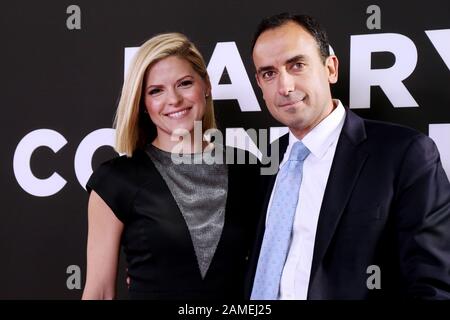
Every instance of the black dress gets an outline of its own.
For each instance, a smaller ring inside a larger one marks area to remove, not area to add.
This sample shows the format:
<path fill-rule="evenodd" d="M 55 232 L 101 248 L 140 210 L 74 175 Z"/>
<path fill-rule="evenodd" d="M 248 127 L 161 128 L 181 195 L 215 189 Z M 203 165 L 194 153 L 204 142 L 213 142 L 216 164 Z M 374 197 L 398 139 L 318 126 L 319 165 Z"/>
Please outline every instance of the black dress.
<path fill-rule="evenodd" d="M 228 164 L 228 189 L 223 230 L 216 251 L 206 274 L 202 279 L 188 228 L 180 210 L 166 183 L 147 154 L 141 150 L 137 150 L 131 158 L 118 157 L 104 163 L 93 173 L 87 184 L 88 193 L 93 189 L 108 205 L 114 213 L 124 224 L 122 243 L 126 257 L 131 284 L 129 289 L 130 299 L 177 299 L 181 300 L 204 299 L 242 299 L 245 273 L 250 248 L 255 232 L 258 215 L 260 211 L 261 201 L 259 186 L 259 165 L 245 164 L 236 164 L 236 155 L 234 158 L 235 164 Z"/>

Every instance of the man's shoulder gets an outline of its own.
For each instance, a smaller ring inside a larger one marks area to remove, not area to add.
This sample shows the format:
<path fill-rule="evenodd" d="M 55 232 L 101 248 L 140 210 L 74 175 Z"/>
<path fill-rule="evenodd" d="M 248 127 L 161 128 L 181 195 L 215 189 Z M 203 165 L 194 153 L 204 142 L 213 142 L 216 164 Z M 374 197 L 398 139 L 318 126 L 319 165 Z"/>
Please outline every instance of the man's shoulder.
<path fill-rule="evenodd" d="M 435 153 L 436 147 L 434 141 L 429 137 L 420 131 L 404 125 L 388 122 L 361 118 L 364 124 L 366 135 L 366 147 L 373 151 L 374 150 L 385 153 L 392 156 L 414 151 L 415 154 L 420 153 Z"/>
<path fill-rule="evenodd" d="M 381 140 L 386 143 L 390 144 L 403 143 L 407 143 L 419 139 L 429 139 L 425 134 L 415 129 L 401 124 L 383 121 L 361 118 L 364 124 L 365 129 L 367 137 L 367 139 L 371 140 L 373 139 L 377 140 Z"/>
<path fill-rule="evenodd" d="M 370 133 L 384 133 L 382 132 L 390 133 L 394 133 L 402 137 L 413 137 L 424 134 L 415 129 L 401 124 L 384 121 L 374 120 L 368 119 L 364 119 L 364 122 L 367 129 L 372 131 Z"/>

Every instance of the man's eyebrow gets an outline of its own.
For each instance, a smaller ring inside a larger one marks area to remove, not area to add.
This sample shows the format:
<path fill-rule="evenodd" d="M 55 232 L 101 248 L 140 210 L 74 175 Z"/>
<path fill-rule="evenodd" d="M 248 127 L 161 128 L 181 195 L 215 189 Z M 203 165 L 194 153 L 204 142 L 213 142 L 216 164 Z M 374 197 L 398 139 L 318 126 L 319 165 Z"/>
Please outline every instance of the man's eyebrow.
<path fill-rule="evenodd" d="M 307 60 L 306 56 L 302 54 L 300 54 L 286 60 L 285 63 L 286 64 L 291 64 L 296 62 L 303 61 Z M 263 72 L 272 70 L 275 68 L 272 66 L 264 66 L 257 69 L 256 73 L 259 74 Z"/>
<path fill-rule="evenodd" d="M 274 69 L 274 67 L 272 66 L 265 66 L 258 68 L 256 72 L 258 74 L 259 74 L 265 71 L 269 71 Z"/>
<path fill-rule="evenodd" d="M 293 57 L 288 59 L 288 60 L 284 63 L 289 64 L 300 61 L 304 61 L 306 60 L 306 56 L 301 54 L 297 55 Z"/>

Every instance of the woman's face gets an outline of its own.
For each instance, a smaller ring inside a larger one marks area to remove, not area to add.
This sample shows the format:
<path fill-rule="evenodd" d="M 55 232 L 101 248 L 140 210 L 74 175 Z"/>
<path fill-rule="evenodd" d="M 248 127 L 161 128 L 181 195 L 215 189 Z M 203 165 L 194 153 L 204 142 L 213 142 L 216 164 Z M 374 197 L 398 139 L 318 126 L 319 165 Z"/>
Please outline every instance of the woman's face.
<path fill-rule="evenodd" d="M 186 130 L 192 134 L 194 127 L 194 121 L 201 121 L 204 115 L 206 106 L 206 95 L 210 95 L 210 89 L 202 78 L 194 70 L 191 65 L 187 60 L 174 56 L 170 56 L 155 63 L 151 68 L 147 70 L 144 82 L 144 100 L 146 108 L 151 119 L 157 129 L 157 138 L 159 142 L 170 144 L 172 133 L 177 129 L 182 129 Z"/>

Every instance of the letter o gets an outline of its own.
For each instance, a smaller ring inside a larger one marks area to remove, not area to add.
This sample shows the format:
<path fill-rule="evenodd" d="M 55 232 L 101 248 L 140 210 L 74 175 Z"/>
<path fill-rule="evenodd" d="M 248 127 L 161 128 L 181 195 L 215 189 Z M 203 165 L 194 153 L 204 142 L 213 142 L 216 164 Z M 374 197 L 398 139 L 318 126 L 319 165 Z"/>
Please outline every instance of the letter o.
<path fill-rule="evenodd" d="M 85 189 L 85 186 L 93 171 L 92 168 L 92 164 L 91 164 L 93 155 L 97 149 L 103 146 L 114 146 L 114 140 L 115 130 L 111 128 L 103 128 L 94 131 L 87 135 L 81 142 L 76 152 L 74 162 L 76 176 L 81 186 Z"/>

